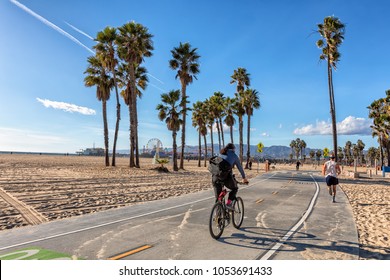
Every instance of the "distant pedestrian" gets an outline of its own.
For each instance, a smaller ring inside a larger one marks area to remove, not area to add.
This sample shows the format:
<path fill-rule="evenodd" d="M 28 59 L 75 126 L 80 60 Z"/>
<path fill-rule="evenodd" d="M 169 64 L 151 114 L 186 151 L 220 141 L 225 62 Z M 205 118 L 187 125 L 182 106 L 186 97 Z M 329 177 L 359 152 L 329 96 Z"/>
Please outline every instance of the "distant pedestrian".
<path fill-rule="evenodd" d="M 299 160 L 296 162 L 296 170 L 299 170 L 299 167 L 301 164 Z"/>
<path fill-rule="evenodd" d="M 339 165 L 335 160 L 335 156 L 336 155 L 332 154 L 329 161 L 325 162 L 322 169 L 322 175 L 325 176 L 326 180 L 326 185 L 327 183 L 329 193 L 332 197 L 332 202 L 337 202 L 335 201 L 336 191 L 336 187 L 339 183 L 337 176 L 342 173 Z"/>

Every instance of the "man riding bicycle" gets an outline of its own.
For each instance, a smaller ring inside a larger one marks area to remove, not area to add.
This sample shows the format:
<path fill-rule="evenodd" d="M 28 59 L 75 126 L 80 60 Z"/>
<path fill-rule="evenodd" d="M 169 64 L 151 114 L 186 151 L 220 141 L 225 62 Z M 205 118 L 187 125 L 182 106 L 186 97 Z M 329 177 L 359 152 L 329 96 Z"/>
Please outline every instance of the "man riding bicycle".
<path fill-rule="evenodd" d="M 239 159 L 235 152 L 235 144 L 230 143 L 224 147 L 220 152 L 219 156 L 230 164 L 230 170 L 228 174 L 225 178 L 221 178 L 216 175 L 212 175 L 212 182 L 214 189 L 216 200 L 219 196 L 224 186 L 231 190 L 227 202 L 226 207 L 231 210 L 233 210 L 232 203 L 236 198 L 236 195 L 238 191 L 238 188 L 235 182 L 233 175 L 232 169 L 235 165 L 237 167 L 242 177 L 244 183 L 248 183 L 248 179 L 247 181 L 245 174 Z"/>

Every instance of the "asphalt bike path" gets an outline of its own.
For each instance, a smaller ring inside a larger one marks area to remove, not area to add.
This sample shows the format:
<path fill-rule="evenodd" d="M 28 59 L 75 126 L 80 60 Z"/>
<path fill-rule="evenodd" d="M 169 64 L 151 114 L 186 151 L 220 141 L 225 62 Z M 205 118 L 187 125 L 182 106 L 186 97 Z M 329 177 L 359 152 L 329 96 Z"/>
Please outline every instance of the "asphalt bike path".
<path fill-rule="evenodd" d="M 19 250 L 47 250 L 63 254 L 73 259 L 119 259 L 160 260 L 247 259 L 251 260 L 258 259 L 358 259 L 358 239 L 351 208 L 344 193 L 338 188 L 336 203 L 332 203 L 323 179 L 308 172 L 272 172 L 253 178 L 248 186 L 240 186 L 239 195 L 243 198 L 245 206 L 245 217 L 242 227 L 238 230 L 231 225 L 227 227 L 219 240 L 212 239 L 208 230 L 208 221 L 214 198 L 212 190 L 135 205 L 93 214 L 0 232 L 0 259 Z"/>

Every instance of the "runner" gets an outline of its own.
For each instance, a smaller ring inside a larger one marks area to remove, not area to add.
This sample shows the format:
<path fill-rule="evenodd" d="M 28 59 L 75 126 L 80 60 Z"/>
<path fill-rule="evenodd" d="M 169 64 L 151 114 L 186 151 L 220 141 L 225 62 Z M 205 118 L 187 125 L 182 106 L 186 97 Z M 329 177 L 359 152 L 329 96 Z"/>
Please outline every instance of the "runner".
<path fill-rule="evenodd" d="M 332 197 L 332 202 L 335 203 L 336 189 L 336 187 L 339 183 L 337 176 L 341 173 L 341 171 L 340 167 L 336 161 L 335 163 L 335 155 L 331 154 L 330 160 L 324 163 L 322 170 L 322 175 L 326 177 L 326 182 L 328 187 L 329 193 Z"/>

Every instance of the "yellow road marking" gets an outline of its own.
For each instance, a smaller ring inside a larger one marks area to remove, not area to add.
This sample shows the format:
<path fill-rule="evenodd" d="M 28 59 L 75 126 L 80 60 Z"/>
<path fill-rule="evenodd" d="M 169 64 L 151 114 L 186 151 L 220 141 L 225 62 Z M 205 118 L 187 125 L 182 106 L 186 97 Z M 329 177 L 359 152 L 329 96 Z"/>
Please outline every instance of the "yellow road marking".
<path fill-rule="evenodd" d="M 264 201 L 264 199 L 258 199 L 258 201 L 257 199 L 255 203 L 259 204 L 260 203 Z"/>
<path fill-rule="evenodd" d="M 271 193 L 274 195 L 278 194 L 278 191 L 275 191 Z"/>
<path fill-rule="evenodd" d="M 140 247 L 123 253 L 112 257 L 108 258 L 108 260 L 118 260 L 128 256 L 139 252 L 150 248 L 153 247 L 149 245 L 145 245 Z"/>

